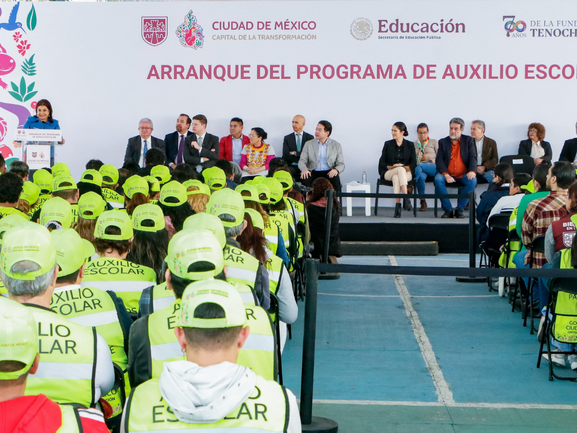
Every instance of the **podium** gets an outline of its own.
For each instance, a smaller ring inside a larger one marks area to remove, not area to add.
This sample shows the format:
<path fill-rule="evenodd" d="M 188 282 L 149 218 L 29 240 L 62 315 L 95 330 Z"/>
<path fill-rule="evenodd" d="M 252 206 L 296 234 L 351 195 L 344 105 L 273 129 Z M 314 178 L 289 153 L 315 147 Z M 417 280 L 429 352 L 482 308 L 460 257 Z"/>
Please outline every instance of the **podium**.
<path fill-rule="evenodd" d="M 62 134 L 61 130 L 40 129 L 18 129 L 15 140 L 21 142 L 22 146 L 22 159 L 29 167 L 31 171 L 47 167 L 51 167 L 55 164 L 54 157 L 55 153 L 54 148 L 61 145 L 62 138 Z"/>

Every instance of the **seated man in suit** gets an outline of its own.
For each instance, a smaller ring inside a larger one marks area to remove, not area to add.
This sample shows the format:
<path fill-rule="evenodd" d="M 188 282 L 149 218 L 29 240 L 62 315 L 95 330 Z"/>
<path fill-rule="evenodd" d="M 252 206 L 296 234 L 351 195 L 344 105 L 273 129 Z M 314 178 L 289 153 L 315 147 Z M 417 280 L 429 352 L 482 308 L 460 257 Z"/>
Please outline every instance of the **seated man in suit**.
<path fill-rule="evenodd" d="M 148 118 L 142 118 L 139 123 L 139 135 L 129 139 L 128 142 L 124 159 L 124 163 L 134 163 L 141 167 L 145 167 L 145 155 L 148 150 L 152 148 L 158 148 L 164 152 L 165 150 L 165 145 L 164 141 L 152 136 L 153 128 L 152 120 Z"/>
<path fill-rule="evenodd" d="M 477 150 L 475 146 L 475 142 L 471 136 L 467 136 L 461 133 L 464 129 L 464 121 L 459 118 L 453 118 L 450 122 L 450 132 L 449 136 L 439 140 L 439 147 L 436 159 L 437 173 L 434 181 L 436 194 L 447 194 L 447 189 L 446 184 L 450 184 L 455 183 L 463 186 L 461 194 L 467 194 L 475 189 L 477 182 L 476 176 L 477 168 Z M 455 213 L 453 214 L 452 206 L 449 199 L 441 199 L 442 209 L 445 211 L 442 218 L 464 218 L 463 212 L 468 202 L 468 199 L 459 199 Z"/>
<path fill-rule="evenodd" d="M 192 126 L 193 134 L 186 138 L 183 153 L 184 162 L 196 168 L 200 173 L 203 169 L 214 166 L 219 157 L 219 141 L 218 137 L 206 132 L 207 120 L 206 116 L 200 114 L 193 117 Z"/>
<path fill-rule="evenodd" d="M 285 136 L 283 142 L 283 158 L 289 166 L 289 169 L 293 178 L 299 178 L 301 170 L 298 168 L 298 164 L 302 149 L 302 146 L 308 141 L 314 138 L 312 135 L 303 131 L 305 124 L 305 118 L 301 115 L 296 115 L 292 121 L 292 127 L 294 132 Z"/>
<path fill-rule="evenodd" d="M 177 118 L 176 131 L 165 136 L 166 158 L 168 164 L 170 168 L 174 169 L 176 165 L 184 162 L 183 156 L 183 152 L 185 145 L 185 138 L 193 134 L 189 130 L 191 123 L 191 118 L 186 114 L 182 114 Z"/>
<path fill-rule="evenodd" d="M 477 152 L 477 175 L 482 177 L 490 184 L 492 184 L 494 176 L 494 169 L 498 162 L 498 154 L 496 142 L 484 135 L 485 131 L 485 122 L 481 120 L 474 120 L 471 125 L 471 135 L 475 141 Z"/>
<path fill-rule="evenodd" d="M 304 184 L 308 186 L 317 178 L 322 177 L 327 178 L 331 183 L 336 191 L 341 191 L 341 184 L 339 174 L 343 172 L 345 167 L 341 144 L 330 138 L 332 127 L 331 123 L 322 119 L 318 124 L 315 133 L 315 139 L 307 141 L 302 150 L 298 165 L 301 172 L 300 176 Z"/>
<path fill-rule="evenodd" d="M 564 161 L 570 162 L 573 166 L 577 167 L 577 137 L 572 139 L 566 140 L 562 149 L 559 160 Z M 576 124 L 576 131 L 577 129 L 577 122 Z"/>
<path fill-rule="evenodd" d="M 222 138 L 219 144 L 219 159 L 225 159 L 230 162 L 234 162 L 239 166 L 241 158 L 241 152 L 244 146 L 250 142 L 249 137 L 243 134 L 243 120 L 238 117 L 233 117 L 230 122 L 230 135 Z"/>

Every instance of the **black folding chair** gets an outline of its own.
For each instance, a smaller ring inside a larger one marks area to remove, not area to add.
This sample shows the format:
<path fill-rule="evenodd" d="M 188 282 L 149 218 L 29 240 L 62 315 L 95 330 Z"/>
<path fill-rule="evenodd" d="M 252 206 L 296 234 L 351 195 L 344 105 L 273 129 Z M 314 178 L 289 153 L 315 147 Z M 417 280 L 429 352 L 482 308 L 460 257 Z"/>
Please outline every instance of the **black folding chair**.
<path fill-rule="evenodd" d="M 525 173 L 532 175 L 535 164 L 533 158 L 529 156 L 525 155 L 507 155 L 500 158 L 500 163 L 507 163 L 513 167 L 514 174 Z"/>
<path fill-rule="evenodd" d="M 282 357 L 281 348 L 280 328 L 279 323 L 279 302 L 277 296 L 271 292 L 270 295 L 270 305 L 269 312 L 274 318 L 273 322 L 275 327 L 276 337 L 276 346 L 277 357 L 278 384 L 283 385 Z"/>
<path fill-rule="evenodd" d="M 543 348 L 546 343 L 547 347 L 547 358 L 549 362 L 549 380 L 553 382 L 553 378 L 560 380 L 577 381 L 577 376 L 570 377 L 557 375 L 554 371 L 552 360 L 551 341 L 551 337 L 563 343 L 567 343 L 569 341 L 562 341 L 555 337 L 556 334 L 559 337 L 563 336 L 573 339 L 577 342 L 577 337 L 574 332 L 568 337 L 566 333 L 566 324 L 559 326 L 560 330 L 556 327 L 558 318 L 561 317 L 565 320 L 569 317 L 574 317 L 573 321 L 577 321 L 577 314 L 570 315 L 565 312 L 558 311 L 557 304 L 557 299 L 564 294 L 568 294 L 577 297 L 577 278 L 554 277 L 549 280 L 549 295 L 545 317 L 543 337 L 540 345 L 537 368 L 540 368 L 541 359 L 544 352 Z M 577 353 L 574 349 L 573 351 L 555 352 L 555 354 L 572 355 L 576 355 Z M 577 298 L 571 301 L 577 303 Z M 577 311 L 577 306 L 572 310 Z"/>
<path fill-rule="evenodd" d="M 530 316 L 530 334 L 533 334 L 537 331 L 534 325 L 533 302 L 534 297 L 533 292 L 535 287 L 538 283 L 538 278 L 532 276 L 528 281 L 528 286 L 526 289 L 524 295 L 522 292 L 522 312 L 523 326 L 527 327 L 527 317 Z M 531 243 L 529 257 L 529 268 L 532 269 L 534 262 L 534 253 L 544 253 L 545 247 L 545 236 L 541 235 L 536 237 Z M 520 284 L 524 284 L 522 279 Z"/>
<path fill-rule="evenodd" d="M 381 185 L 393 188 L 393 182 L 379 178 L 376 185 L 376 194 L 378 194 Z M 416 218 L 416 201 L 417 199 L 408 194 L 407 197 L 408 200 L 413 199 L 413 213 Z M 375 204 L 374 215 L 377 216 L 378 214 L 378 202 L 379 198 L 378 195 L 375 199 Z M 414 192 L 416 185 L 416 181 L 417 180 L 413 179 L 408 182 L 408 186 L 412 187 Z"/>
<path fill-rule="evenodd" d="M 519 250 L 517 246 L 520 248 L 521 244 L 521 240 L 515 228 L 511 230 L 510 229 L 503 251 L 505 254 L 505 260 L 506 268 L 508 268 L 511 260 L 511 256 L 518 252 Z M 505 280 L 504 285 L 508 287 L 509 303 L 513 304 L 512 305 L 512 313 L 515 309 L 515 303 L 517 296 L 519 288 L 519 283 L 517 278 L 513 277 L 506 277 Z M 515 278 L 515 283 L 512 283 L 512 278 Z"/>
<path fill-rule="evenodd" d="M 489 217 L 488 225 L 489 233 L 487 239 L 481 243 L 481 253 L 479 267 L 495 268 L 499 267 L 498 261 L 501 254 L 501 249 L 507 241 L 509 222 L 511 212 L 503 212 Z M 492 277 L 488 277 L 487 280 L 489 292 L 497 290 L 493 288 L 492 281 Z"/>

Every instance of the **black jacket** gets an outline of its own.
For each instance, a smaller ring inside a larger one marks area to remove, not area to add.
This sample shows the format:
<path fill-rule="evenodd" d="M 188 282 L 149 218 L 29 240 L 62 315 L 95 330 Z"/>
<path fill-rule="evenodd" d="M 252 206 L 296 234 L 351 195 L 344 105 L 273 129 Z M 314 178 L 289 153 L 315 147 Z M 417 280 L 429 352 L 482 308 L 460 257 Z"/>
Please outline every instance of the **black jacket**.
<path fill-rule="evenodd" d="M 519 145 L 518 152 L 519 155 L 525 155 L 530 156 L 532 148 L 532 141 L 529 139 L 525 140 L 522 140 Z M 543 155 L 543 160 L 550 163 L 552 159 L 552 149 L 550 143 L 546 141 L 541 141 L 540 143 L 543 148 L 545 152 L 544 157 Z"/>
<path fill-rule="evenodd" d="M 383 178 L 388 168 L 396 163 L 396 156 L 398 145 L 394 139 L 385 142 L 379 162 L 378 168 L 380 177 Z M 401 147 L 403 154 L 403 160 L 399 162 L 410 168 L 413 180 L 415 176 L 416 160 L 416 155 L 414 143 L 404 139 L 400 147 Z"/>

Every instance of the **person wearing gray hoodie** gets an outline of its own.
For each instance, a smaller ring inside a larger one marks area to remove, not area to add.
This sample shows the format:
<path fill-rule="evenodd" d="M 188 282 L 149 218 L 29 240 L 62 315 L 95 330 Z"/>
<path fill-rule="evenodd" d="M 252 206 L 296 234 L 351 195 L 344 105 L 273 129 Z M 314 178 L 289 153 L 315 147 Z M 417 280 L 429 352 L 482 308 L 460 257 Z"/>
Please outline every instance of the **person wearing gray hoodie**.
<path fill-rule="evenodd" d="M 233 286 L 223 281 L 215 280 L 206 280 L 190 284 L 184 293 L 175 331 L 179 343 L 188 359 L 166 363 L 159 379 L 152 379 L 133 389 L 126 405 L 121 426 L 121 433 L 152 431 L 156 432 L 181 430 L 220 431 L 244 429 L 252 431 L 296 433 L 302 430 L 296 399 L 292 392 L 273 381 L 269 381 L 255 374 L 251 369 L 236 364 L 239 351 L 249 337 L 250 329 L 246 324 L 246 314 L 241 296 Z"/>

